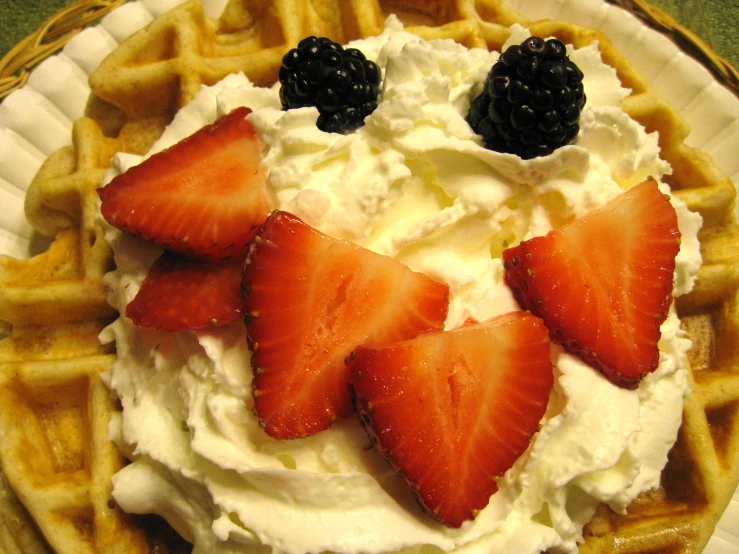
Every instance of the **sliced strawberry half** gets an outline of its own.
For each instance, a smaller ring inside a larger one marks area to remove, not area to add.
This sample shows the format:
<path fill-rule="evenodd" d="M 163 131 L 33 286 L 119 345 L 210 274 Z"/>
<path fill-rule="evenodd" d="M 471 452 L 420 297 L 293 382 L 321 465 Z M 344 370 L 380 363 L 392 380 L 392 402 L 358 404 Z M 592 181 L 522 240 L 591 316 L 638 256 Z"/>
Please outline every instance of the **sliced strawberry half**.
<path fill-rule="evenodd" d="M 504 474 L 527 448 L 545 412 L 553 382 L 547 329 L 540 319 L 526 312 L 514 312 L 499 316 L 481 324 L 468 324 L 450 331 L 424 333 L 411 340 L 357 347 L 347 364 L 356 409 L 376 448 L 406 481 L 426 512 L 449 526 L 459 527 L 487 505 L 491 496 L 498 490 L 496 479 Z"/>
<path fill-rule="evenodd" d="M 333 420 L 351 415 L 352 409 L 347 383 L 344 359 L 358 344 L 410 338 L 425 330 L 442 328 L 448 309 L 448 287 L 408 268 L 394 259 L 377 254 L 346 241 L 331 238 L 310 227 L 294 216 L 284 212 L 277 212 L 270 216 L 255 239 L 244 269 L 245 309 L 254 370 L 253 394 L 257 416 L 268 435 L 279 438 L 297 438 L 314 434 L 329 427 Z"/>
<path fill-rule="evenodd" d="M 253 235 L 272 209 L 266 182 L 266 172 L 260 168 L 262 143 L 251 123 L 244 119 L 252 110 L 241 106 L 168 149 L 154 155 L 115 178 L 106 186 L 98 190 L 102 202 L 101 211 L 106 221 L 120 229 L 165 246 L 172 250 L 214 260 L 243 258 Z"/>
<path fill-rule="evenodd" d="M 183 257 L 166 251 L 151 267 L 136 296 L 127 306 L 126 314 L 137 326 L 175 332 L 184 330 L 223 326 L 243 317 L 241 282 L 243 261 L 211 262 Z"/>
<path fill-rule="evenodd" d="M 521 306 L 542 318 L 549 329 L 552 340 L 600 371 L 615 384 L 631 390 L 637 387 L 643 375 L 656 369 L 659 359 L 660 324 L 665 320 L 672 298 L 672 284 L 680 238 L 675 210 L 654 181 L 644 181 L 600 208 L 542 237 L 533 238 L 503 252 L 506 282 Z"/>

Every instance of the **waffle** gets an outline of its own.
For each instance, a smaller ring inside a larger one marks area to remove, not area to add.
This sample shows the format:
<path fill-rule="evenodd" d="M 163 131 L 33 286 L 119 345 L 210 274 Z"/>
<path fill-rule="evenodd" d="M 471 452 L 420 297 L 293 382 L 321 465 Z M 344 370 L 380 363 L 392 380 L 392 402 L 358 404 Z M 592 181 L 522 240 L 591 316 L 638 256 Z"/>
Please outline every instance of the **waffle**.
<path fill-rule="evenodd" d="M 26 217 L 39 232 L 56 237 L 47 252 L 25 262 L 0 256 L 0 318 L 13 327 L 0 345 L 0 462 L 9 487 L 0 487 L 0 550 L 11 552 L 164 552 L 188 549 L 157 521 L 125 515 L 111 499 L 111 476 L 126 462 L 107 439 L 107 424 L 118 408 L 100 379 L 116 354 L 98 343 L 98 332 L 116 316 L 104 299 L 102 277 L 112 266 L 111 252 L 95 222 L 97 186 L 115 151 L 145 153 L 180 107 L 189 102 L 202 84 L 211 85 L 230 73 L 243 70 L 256 85 L 273 84 L 283 54 L 306 35 L 327 36 L 340 43 L 380 33 L 387 13 L 397 13 L 410 31 L 426 38 L 451 38 L 468 46 L 500 50 L 513 23 L 528 25 L 534 35 L 553 36 L 579 47 L 597 40 L 605 62 L 615 67 L 622 83 L 633 91 L 622 107 L 649 131 L 659 131 L 662 156 L 674 169 L 668 181 L 676 194 L 705 219 L 700 235 L 703 263 L 693 292 L 677 300 L 677 310 L 694 345 L 690 353 L 692 393 L 686 399 L 682 426 L 658 488 L 638 496 L 624 516 L 602 506 L 586 529 L 582 553 L 682 553 L 702 551 L 739 480 L 739 231 L 733 213 L 735 188 L 705 154 L 684 144 L 689 128 L 599 31 L 554 21 L 528 21 L 496 0 L 384 0 L 283 0 L 248 2 L 231 0 L 218 21 L 207 18 L 198 2 L 190 1 L 155 19 L 147 28 L 126 40 L 92 75 L 86 117 L 74 122 L 72 144 L 50 155 L 27 190 Z"/>

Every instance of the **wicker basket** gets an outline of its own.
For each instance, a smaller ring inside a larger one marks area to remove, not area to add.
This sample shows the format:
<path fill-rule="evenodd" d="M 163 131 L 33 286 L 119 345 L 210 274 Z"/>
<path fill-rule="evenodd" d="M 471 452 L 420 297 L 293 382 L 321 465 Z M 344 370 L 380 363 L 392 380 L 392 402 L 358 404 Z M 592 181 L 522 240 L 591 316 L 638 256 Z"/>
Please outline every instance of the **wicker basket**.
<path fill-rule="evenodd" d="M 0 62 L 0 98 L 4 98 L 13 91 L 23 86 L 27 80 L 31 69 L 36 65 L 59 50 L 88 24 L 96 22 L 115 8 L 123 4 L 127 0 L 78 0 L 55 14 L 40 26 L 37 30 L 14 46 L 3 58 Z"/>

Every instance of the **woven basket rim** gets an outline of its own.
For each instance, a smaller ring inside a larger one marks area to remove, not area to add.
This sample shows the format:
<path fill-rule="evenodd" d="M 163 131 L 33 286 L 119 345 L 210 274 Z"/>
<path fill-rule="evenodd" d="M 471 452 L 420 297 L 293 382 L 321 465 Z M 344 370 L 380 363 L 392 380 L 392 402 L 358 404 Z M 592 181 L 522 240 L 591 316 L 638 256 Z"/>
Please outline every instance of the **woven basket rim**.
<path fill-rule="evenodd" d="M 59 10 L 42 24 L 32 33 L 13 46 L 0 61 L 0 99 L 25 85 L 32 69 L 38 64 L 64 47 L 68 41 L 90 24 L 95 23 L 128 0 L 78 0 Z"/>
<path fill-rule="evenodd" d="M 739 71 L 729 61 L 717 54 L 711 46 L 695 33 L 680 23 L 660 8 L 645 0 L 604 0 L 609 3 L 621 7 L 639 18 L 650 27 L 668 37 L 684 52 L 693 58 L 712 73 L 714 77 L 739 98 Z"/>
<path fill-rule="evenodd" d="M 0 101 L 9 94 L 25 85 L 32 69 L 39 63 L 59 50 L 86 26 L 96 22 L 128 0 L 78 0 L 57 12 L 32 33 L 15 45 L 0 61 Z M 710 71 L 718 81 L 739 97 L 739 71 L 729 62 L 720 56 L 702 39 L 658 7 L 651 4 L 646 0 L 604 0 L 609 3 L 620 7 L 637 16 L 649 26 L 672 39 L 676 45 Z"/>

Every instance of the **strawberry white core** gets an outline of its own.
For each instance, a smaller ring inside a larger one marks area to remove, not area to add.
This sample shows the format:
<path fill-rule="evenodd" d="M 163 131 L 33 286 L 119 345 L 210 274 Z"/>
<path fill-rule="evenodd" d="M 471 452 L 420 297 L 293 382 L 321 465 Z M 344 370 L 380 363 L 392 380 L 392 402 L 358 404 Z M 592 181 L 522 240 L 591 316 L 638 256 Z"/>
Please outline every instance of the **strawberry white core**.
<path fill-rule="evenodd" d="M 328 551 L 345 553 L 426 552 L 464 548 L 464 553 L 567 551 L 574 549 L 584 526 L 600 501 L 622 510 L 640 491 L 656 486 L 681 421 L 682 397 L 688 392 L 685 365 L 689 342 L 682 336 L 674 310 L 662 326 L 659 368 L 635 391 L 620 390 L 580 361 L 554 346 L 555 387 L 542 428 L 527 451 L 499 483 L 500 490 L 476 519 L 458 530 L 445 528 L 422 514 L 403 484 L 368 445 L 367 438 L 355 418 L 339 422 L 330 429 L 307 439 L 277 441 L 264 434 L 251 410 L 251 373 L 243 323 L 237 322 L 221 329 L 173 334 L 139 329 L 122 317 L 103 332 L 103 341 L 116 340 L 118 359 L 106 379 L 124 407 L 110 425 L 111 436 L 134 461 L 114 477 L 114 497 L 126 511 L 159 513 L 203 552 L 224 553 L 273 551 L 294 554 Z M 568 53 L 585 74 L 586 105 L 577 142 L 546 157 L 527 161 L 485 150 L 463 118 L 498 55 L 444 41 L 427 42 L 405 32 L 392 16 L 383 35 L 353 44 L 384 69 L 384 83 L 379 106 L 359 130 L 346 136 L 323 133 L 316 128 L 317 109 L 281 110 L 277 87 L 261 90 L 237 74 L 200 91 L 193 102 L 181 110 L 152 151 L 163 149 L 241 104 L 254 110 L 249 118 L 264 140 L 269 181 L 279 205 L 329 235 L 352 240 L 450 285 L 452 296 L 447 328 L 455 327 L 471 316 L 480 320 L 518 308 L 503 281 L 501 250 L 578 217 L 650 175 L 658 180 L 671 170 L 659 157 L 658 141 L 617 107 L 626 95 L 613 70 L 602 64 L 596 44 Z M 111 229 L 107 236 L 115 251 L 118 269 L 106 277 L 111 303 L 123 313 L 160 249 Z M 697 233 L 701 221 L 673 197 L 682 237 L 674 294 L 688 293 L 700 263 Z M 141 158 L 119 154 L 114 162 L 116 172 L 138 163 Z M 509 42 L 519 44 L 527 32 L 516 26 Z"/>

